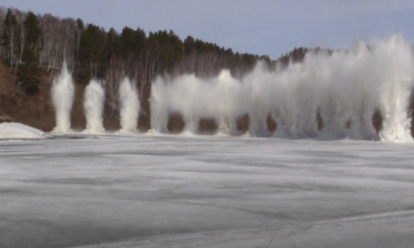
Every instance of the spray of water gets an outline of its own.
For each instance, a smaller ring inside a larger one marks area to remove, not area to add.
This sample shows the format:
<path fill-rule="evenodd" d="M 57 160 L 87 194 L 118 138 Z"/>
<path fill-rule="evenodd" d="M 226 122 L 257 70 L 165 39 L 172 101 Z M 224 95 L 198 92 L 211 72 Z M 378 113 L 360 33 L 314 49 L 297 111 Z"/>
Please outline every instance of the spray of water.
<path fill-rule="evenodd" d="M 413 53 L 410 45 L 400 36 L 393 36 L 387 39 L 374 42 L 369 48 L 362 40 L 349 50 L 336 51 L 331 54 L 321 52 L 317 53 L 308 53 L 302 63 L 292 63 L 286 68 L 269 71 L 260 62 L 253 71 L 240 80 L 233 78 L 227 70 L 222 71 L 218 77 L 206 80 L 198 78 L 193 75 L 184 75 L 174 78 L 158 77 L 153 84 L 151 99 L 151 125 L 156 132 L 167 132 L 168 115 L 179 114 L 184 117 L 186 131 L 196 133 L 198 122 L 201 118 L 214 118 L 218 124 L 220 132 L 232 133 L 237 132 L 235 125 L 237 119 L 248 113 L 250 120 L 250 134 L 255 135 L 264 135 L 267 131 L 266 119 L 270 115 L 277 123 L 277 129 L 274 135 L 280 137 L 302 138 L 313 137 L 332 139 L 344 138 L 392 141 L 402 141 L 411 140 L 410 129 L 410 120 L 407 114 L 410 93 L 413 87 L 414 69 Z M 375 111 L 380 111 L 383 118 L 383 127 L 378 135 L 372 124 L 372 117 Z M 323 121 L 323 129 L 318 128 L 318 115 Z"/>
<path fill-rule="evenodd" d="M 120 109 L 120 116 L 121 132 L 135 132 L 137 127 L 138 117 L 139 112 L 140 108 L 139 99 L 136 88 L 127 77 L 121 83 L 119 89 Z"/>
<path fill-rule="evenodd" d="M 51 91 L 52 99 L 55 110 L 56 125 L 53 131 L 65 133 L 66 132 L 70 132 L 70 116 L 73 103 L 74 95 L 74 87 L 72 77 L 68 71 L 66 63 L 64 62 L 59 76 L 53 80 L 53 83 Z"/>
<path fill-rule="evenodd" d="M 104 107 L 104 98 L 105 100 L 104 90 L 100 82 L 95 80 L 91 80 L 85 90 L 84 99 L 84 111 L 86 119 L 86 132 L 91 133 L 100 133 L 104 131 L 103 124 L 103 120 L 102 116 Z"/>

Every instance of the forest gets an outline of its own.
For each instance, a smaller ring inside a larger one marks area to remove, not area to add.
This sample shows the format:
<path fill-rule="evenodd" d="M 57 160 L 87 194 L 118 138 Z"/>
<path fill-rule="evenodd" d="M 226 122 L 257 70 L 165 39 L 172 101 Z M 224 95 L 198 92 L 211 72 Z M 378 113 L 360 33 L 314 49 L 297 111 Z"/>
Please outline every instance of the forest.
<path fill-rule="evenodd" d="M 109 89 L 120 81 L 122 76 L 128 76 L 138 84 L 137 86 L 141 89 L 143 85 L 151 82 L 157 75 L 168 74 L 172 76 L 187 73 L 194 73 L 199 77 L 207 77 L 215 75 L 223 68 L 230 69 L 233 75 L 237 77 L 252 69 L 258 60 L 271 61 L 268 56 L 261 56 L 250 54 L 241 54 L 233 52 L 230 48 L 226 48 L 188 36 L 183 40 L 171 30 L 165 30 L 147 33 L 141 28 L 124 27 L 120 32 L 112 28 L 107 31 L 101 27 L 91 24 L 85 24 L 81 19 L 59 18 L 49 14 L 37 15 L 32 12 L 25 12 L 15 9 L 0 8 L 1 35 L 0 58 L 15 73 L 19 76 L 19 84 L 25 89 L 28 94 L 36 94 L 38 83 L 36 77 L 39 68 L 43 67 L 49 70 L 60 69 L 64 60 L 74 75 L 77 83 L 88 83 L 91 78 L 102 79 Z"/>
<path fill-rule="evenodd" d="M 137 83 L 138 88 L 142 89 L 144 85 L 151 82 L 158 75 L 168 74 L 172 76 L 188 73 L 193 73 L 198 77 L 208 77 L 215 76 L 222 69 L 229 69 L 234 77 L 239 78 L 254 67 L 258 60 L 264 61 L 270 66 L 276 64 L 267 55 L 241 54 L 237 52 L 233 52 L 231 48 L 226 48 L 188 36 L 183 40 L 171 30 L 165 30 L 147 33 L 141 28 L 124 27 L 120 33 L 112 28 L 107 31 L 103 28 L 92 24 L 86 24 L 80 19 L 63 18 L 56 17 L 50 14 L 38 15 L 30 11 L 26 12 L 15 9 L 0 7 L 0 32 L 1 36 L 0 57 L 4 64 L 8 65 L 11 71 L 19 76 L 19 85 L 25 89 L 28 94 L 36 94 L 38 81 L 36 78 L 39 68 L 45 68 L 49 71 L 61 68 L 64 59 L 74 75 L 77 83 L 87 84 L 91 78 L 101 79 L 105 82 L 107 89 L 112 89 L 115 84 L 119 83 L 122 77 L 127 76 Z M 286 65 L 291 58 L 294 62 L 302 60 L 308 49 L 304 48 L 297 48 L 277 60 Z"/>

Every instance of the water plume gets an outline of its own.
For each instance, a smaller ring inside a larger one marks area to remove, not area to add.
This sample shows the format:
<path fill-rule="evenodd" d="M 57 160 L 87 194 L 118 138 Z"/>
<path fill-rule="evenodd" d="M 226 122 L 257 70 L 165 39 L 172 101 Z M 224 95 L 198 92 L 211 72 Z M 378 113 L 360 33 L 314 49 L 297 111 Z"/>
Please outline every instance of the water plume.
<path fill-rule="evenodd" d="M 376 41 L 370 46 L 359 40 L 352 49 L 329 52 L 311 52 L 306 54 L 303 63 L 290 63 L 287 67 L 269 71 L 263 64 L 259 63 L 253 71 L 239 80 L 232 77 L 229 71 L 223 70 L 217 78 L 201 79 L 193 75 L 182 75 L 174 78 L 158 77 L 153 84 L 151 96 L 151 124 L 154 130 L 160 132 L 168 132 L 167 123 L 170 115 L 177 114 L 183 116 L 186 132 L 197 133 L 197 125 L 201 118 L 214 118 L 218 124 L 220 133 L 237 133 L 235 126 L 237 119 L 248 113 L 250 120 L 249 132 L 253 135 L 268 135 L 267 121 L 270 116 L 277 124 L 277 129 L 273 135 L 279 137 L 337 139 L 346 138 L 391 141 L 402 141 L 411 140 L 410 127 L 411 120 L 408 116 L 409 97 L 413 87 L 414 69 L 413 52 L 411 46 L 400 36 L 393 36 L 387 39 Z M 383 120 L 382 129 L 378 134 L 372 123 L 373 114 L 379 110 Z"/>
<path fill-rule="evenodd" d="M 132 83 L 128 78 L 124 78 L 120 85 L 119 89 L 120 111 L 120 118 L 121 132 L 135 132 L 137 127 L 138 116 L 140 109 L 139 99 L 136 87 Z"/>
<path fill-rule="evenodd" d="M 86 132 L 91 133 L 100 133 L 104 131 L 103 122 L 103 118 L 102 116 L 104 108 L 104 101 L 105 97 L 104 90 L 100 82 L 96 80 L 91 80 L 85 90 L 84 99 L 84 109 L 86 120 Z"/>
<path fill-rule="evenodd" d="M 70 126 L 71 124 L 70 120 L 70 116 L 74 98 L 74 86 L 72 76 L 67 68 L 66 62 L 64 62 L 59 76 L 53 80 L 53 84 L 51 90 L 52 99 L 55 112 L 56 125 L 53 131 L 63 133 L 71 131 Z"/>

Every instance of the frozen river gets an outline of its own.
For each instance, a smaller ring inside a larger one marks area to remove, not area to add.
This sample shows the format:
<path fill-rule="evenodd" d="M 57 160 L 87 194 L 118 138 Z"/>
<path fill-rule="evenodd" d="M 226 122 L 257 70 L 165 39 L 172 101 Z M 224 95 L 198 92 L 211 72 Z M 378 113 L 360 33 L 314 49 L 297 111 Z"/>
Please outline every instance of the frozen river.
<path fill-rule="evenodd" d="M 235 137 L 191 137 L 169 136 L 160 137 L 143 135 L 132 137 L 109 136 L 74 139 L 49 139 L 18 141 L 0 141 L 0 248 L 117 247 L 224 247 L 229 248 L 256 247 L 373 247 L 412 248 L 414 243 L 414 144 L 388 144 L 369 142 L 266 139 Z"/>

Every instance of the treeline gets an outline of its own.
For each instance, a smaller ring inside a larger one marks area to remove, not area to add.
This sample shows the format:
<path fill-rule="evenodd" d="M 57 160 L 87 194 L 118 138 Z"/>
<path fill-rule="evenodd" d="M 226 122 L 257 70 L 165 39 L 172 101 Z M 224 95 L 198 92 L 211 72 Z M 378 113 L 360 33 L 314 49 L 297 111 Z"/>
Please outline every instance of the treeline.
<path fill-rule="evenodd" d="M 36 75 L 38 67 L 44 67 L 48 69 L 61 68 L 64 59 L 79 83 L 87 83 L 92 78 L 104 79 L 107 85 L 116 84 L 126 75 L 136 81 L 139 87 L 150 82 L 158 75 L 168 74 L 173 76 L 184 73 L 194 73 L 198 76 L 205 77 L 216 75 L 223 68 L 230 69 L 233 75 L 238 77 L 251 70 L 258 60 L 271 61 L 267 56 L 234 53 L 231 49 L 226 49 L 215 44 L 199 40 L 189 36 L 182 41 L 173 31 L 162 31 L 145 33 L 141 28 L 133 29 L 125 26 L 120 33 L 111 28 L 108 32 L 101 27 L 91 24 L 86 24 L 80 19 L 75 20 L 70 18 L 62 19 L 49 14 L 37 15 L 31 12 L 23 12 L 16 9 L 10 9 L 0 8 L 1 36 L 0 56 L 4 63 L 8 64 L 13 72 L 19 74 L 19 84 L 30 93 L 36 93 L 37 84 Z"/>
<path fill-rule="evenodd" d="M 281 67 L 282 68 L 287 66 L 291 63 L 301 63 L 305 59 L 305 55 L 308 53 L 317 53 L 332 54 L 334 50 L 320 48 L 320 47 L 313 48 L 309 48 L 299 47 L 300 48 L 295 47 L 293 50 L 288 53 L 284 54 L 277 59 L 277 60 L 272 63 L 272 65 Z"/>

